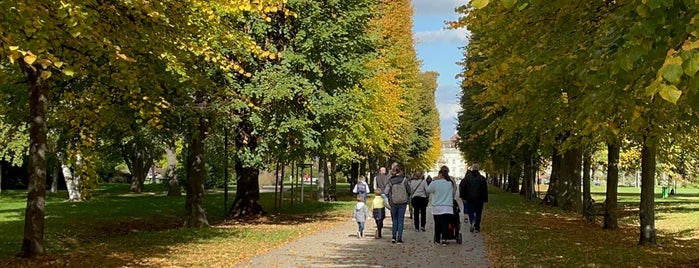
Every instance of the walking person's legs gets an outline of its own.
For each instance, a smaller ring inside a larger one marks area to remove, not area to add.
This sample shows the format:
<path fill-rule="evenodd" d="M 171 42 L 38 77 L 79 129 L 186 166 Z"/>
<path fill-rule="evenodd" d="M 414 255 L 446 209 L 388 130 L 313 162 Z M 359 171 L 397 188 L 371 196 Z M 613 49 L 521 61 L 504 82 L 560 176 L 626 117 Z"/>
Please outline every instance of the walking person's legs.
<path fill-rule="evenodd" d="M 438 216 L 440 216 L 440 223 L 441 237 L 442 245 L 446 245 L 446 239 L 448 236 L 448 231 L 449 233 L 448 226 L 448 220 L 451 215 L 452 214 L 443 214 Z"/>
<path fill-rule="evenodd" d="M 474 232 L 475 228 L 474 224 L 475 220 L 475 208 L 474 206 L 475 204 L 467 202 L 465 206 L 466 208 L 470 224 L 469 232 Z"/>
<path fill-rule="evenodd" d="M 425 231 L 426 221 L 426 210 L 428 203 L 428 199 L 426 198 L 421 198 L 421 200 L 419 208 L 420 228 L 423 231 Z"/>
<path fill-rule="evenodd" d="M 395 217 L 397 220 L 397 231 L 396 229 L 397 237 L 397 242 L 402 243 L 403 241 L 402 237 L 404 226 L 404 220 L 405 214 L 407 207 L 406 205 L 396 205 L 397 208 Z"/>
<path fill-rule="evenodd" d="M 462 204 L 464 219 L 464 223 L 468 223 L 470 220 L 468 205 L 466 200 L 462 200 Z"/>
<path fill-rule="evenodd" d="M 441 225 L 439 221 L 440 220 L 439 215 L 433 215 L 434 225 L 434 243 L 439 244 L 441 241 Z"/>
<path fill-rule="evenodd" d="M 481 203 L 476 203 L 478 204 L 474 204 L 474 212 L 475 216 L 474 223 L 474 227 L 473 227 L 475 231 L 480 231 L 480 225 L 482 217 L 483 205 L 485 204 Z"/>
<path fill-rule="evenodd" d="M 398 229 L 399 219 L 402 221 L 403 220 L 402 217 L 397 216 L 399 215 L 398 208 L 400 206 L 395 205 L 390 208 L 392 219 L 392 242 L 394 242 L 396 241 L 397 233 Z"/>
<path fill-rule="evenodd" d="M 420 225 L 420 218 L 418 214 L 420 213 L 419 206 L 418 207 L 419 197 L 413 197 L 411 201 L 413 209 L 412 214 L 414 225 L 416 231 L 419 231 Z"/>

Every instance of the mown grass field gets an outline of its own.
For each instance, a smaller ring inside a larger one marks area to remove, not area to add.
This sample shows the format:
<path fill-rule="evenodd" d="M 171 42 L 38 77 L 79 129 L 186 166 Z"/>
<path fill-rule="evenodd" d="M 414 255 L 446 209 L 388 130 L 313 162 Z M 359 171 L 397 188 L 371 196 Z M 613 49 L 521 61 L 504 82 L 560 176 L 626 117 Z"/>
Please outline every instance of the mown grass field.
<path fill-rule="evenodd" d="M 205 207 L 212 228 L 196 229 L 182 228 L 185 197 L 167 197 L 165 188 L 161 185 L 147 185 L 143 194 L 128 194 L 128 184 L 102 184 L 89 202 L 66 203 L 67 193 L 47 194 L 45 237 L 48 255 L 33 259 L 21 259 L 13 257 L 21 248 L 26 191 L 3 191 L 0 196 L 0 267 L 171 267 L 232 267 L 236 263 L 276 247 L 284 243 L 346 220 L 353 204 L 351 196 L 339 185 L 339 198 L 349 202 L 315 203 L 307 188 L 306 203 L 290 206 L 288 199 L 278 211 L 273 209 L 274 193 L 263 193 L 261 201 L 269 214 L 255 221 L 241 222 L 224 221 L 223 191 L 210 191 L 205 198 Z M 229 206 L 234 197 L 233 190 L 229 197 Z"/>
<path fill-rule="evenodd" d="M 620 229 L 614 231 L 602 230 L 601 216 L 597 217 L 596 223 L 592 224 L 582 219 L 579 214 L 561 211 L 560 209 L 541 205 L 537 202 L 527 202 L 517 194 L 508 193 L 493 187 L 490 191 L 490 201 L 484 210 L 483 231 L 489 250 L 489 254 L 495 267 L 699 267 L 699 191 L 695 189 L 679 189 L 677 194 L 666 199 L 661 198 L 661 188 L 656 189 L 656 212 L 657 246 L 643 247 L 637 245 L 640 236 L 639 225 L 638 205 L 640 201 L 640 189 L 632 187 L 619 187 L 619 217 Z M 592 187 L 593 197 L 597 202 L 604 202 L 604 187 Z"/>

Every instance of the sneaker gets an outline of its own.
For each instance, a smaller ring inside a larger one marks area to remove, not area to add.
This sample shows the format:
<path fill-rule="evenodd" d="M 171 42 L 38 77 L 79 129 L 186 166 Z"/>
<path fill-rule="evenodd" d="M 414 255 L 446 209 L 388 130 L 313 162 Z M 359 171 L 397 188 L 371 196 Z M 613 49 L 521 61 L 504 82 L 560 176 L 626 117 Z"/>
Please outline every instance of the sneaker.
<path fill-rule="evenodd" d="M 403 241 L 402 240 L 398 240 L 397 243 L 398 244 L 403 244 Z"/>
<path fill-rule="evenodd" d="M 481 230 L 478 229 L 474 230 L 474 233 L 479 233 L 480 231 Z"/>
<path fill-rule="evenodd" d="M 469 231 L 473 233 L 475 230 L 475 228 L 473 226 L 472 224 L 469 230 Z"/>
<path fill-rule="evenodd" d="M 415 229 L 416 232 L 420 232 L 420 229 Z"/>
<path fill-rule="evenodd" d="M 426 229 L 424 227 L 420 229 L 422 232 L 426 232 Z"/>
<path fill-rule="evenodd" d="M 391 243 L 396 243 L 396 239 L 394 238 L 392 238 L 391 241 Z"/>
<path fill-rule="evenodd" d="M 447 243 L 444 239 L 441 243 L 442 246 L 445 247 L 447 246 Z"/>
<path fill-rule="evenodd" d="M 361 234 L 358 230 L 357 232 L 357 237 L 358 239 L 361 238 Z"/>

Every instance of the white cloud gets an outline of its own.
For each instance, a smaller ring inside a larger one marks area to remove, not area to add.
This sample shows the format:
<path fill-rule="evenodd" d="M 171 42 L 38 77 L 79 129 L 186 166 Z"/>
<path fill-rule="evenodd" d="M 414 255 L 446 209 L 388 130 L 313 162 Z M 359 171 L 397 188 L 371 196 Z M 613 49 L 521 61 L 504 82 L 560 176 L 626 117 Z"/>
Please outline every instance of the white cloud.
<path fill-rule="evenodd" d="M 437 107 L 439 111 L 440 116 L 440 120 L 444 121 L 449 120 L 454 120 L 457 116 L 459 111 L 461 111 L 461 107 L 459 104 L 453 103 L 437 103 Z"/>
<path fill-rule="evenodd" d="M 415 16 L 431 16 L 438 15 L 436 16 L 448 15 L 453 14 L 456 7 L 467 4 L 470 1 L 466 0 L 413 0 L 413 4 L 415 11 Z"/>
<path fill-rule="evenodd" d="M 425 31 L 413 33 L 416 44 L 446 43 L 461 43 L 465 44 L 468 40 L 469 32 L 465 28 L 453 29 L 455 30 L 442 29 L 435 31 Z"/>

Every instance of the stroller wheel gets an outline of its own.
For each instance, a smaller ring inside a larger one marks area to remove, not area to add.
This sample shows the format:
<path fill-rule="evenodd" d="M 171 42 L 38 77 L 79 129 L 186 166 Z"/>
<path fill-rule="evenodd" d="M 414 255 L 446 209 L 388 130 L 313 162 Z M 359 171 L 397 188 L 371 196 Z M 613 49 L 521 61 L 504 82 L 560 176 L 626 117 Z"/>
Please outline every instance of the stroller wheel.
<path fill-rule="evenodd" d="M 459 233 L 457 238 L 457 242 L 458 244 L 462 244 L 462 235 L 463 234 Z"/>

